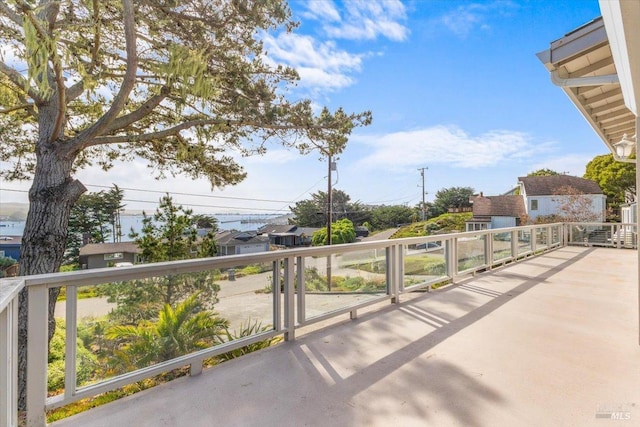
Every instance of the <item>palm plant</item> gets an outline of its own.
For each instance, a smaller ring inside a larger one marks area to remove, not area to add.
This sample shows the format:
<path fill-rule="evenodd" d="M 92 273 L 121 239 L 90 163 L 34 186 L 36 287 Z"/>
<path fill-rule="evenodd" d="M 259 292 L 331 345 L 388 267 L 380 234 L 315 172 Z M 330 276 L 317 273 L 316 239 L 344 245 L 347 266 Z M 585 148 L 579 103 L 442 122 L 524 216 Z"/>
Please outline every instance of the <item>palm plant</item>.
<path fill-rule="evenodd" d="M 136 325 L 117 325 L 107 329 L 106 337 L 116 342 L 113 351 L 113 370 L 118 371 L 127 371 L 147 366 L 151 364 L 169 360 L 188 353 L 215 345 L 223 342 L 223 337 L 229 322 L 217 316 L 214 312 L 201 309 L 201 304 L 196 293 L 173 307 L 166 303 L 159 312 L 157 321 L 144 320 Z"/>

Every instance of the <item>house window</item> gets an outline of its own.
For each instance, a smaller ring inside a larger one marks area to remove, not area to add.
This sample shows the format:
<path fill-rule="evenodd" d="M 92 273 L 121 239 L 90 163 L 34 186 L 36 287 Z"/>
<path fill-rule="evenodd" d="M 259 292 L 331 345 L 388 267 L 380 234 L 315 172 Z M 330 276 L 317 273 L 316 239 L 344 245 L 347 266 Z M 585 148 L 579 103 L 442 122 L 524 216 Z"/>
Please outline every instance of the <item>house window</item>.
<path fill-rule="evenodd" d="M 5 257 L 5 252 L 4 250 L 0 250 L 0 257 Z"/>
<path fill-rule="evenodd" d="M 123 259 L 123 253 L 112 253 L 108 254 L 104 254 L 104 260 L 108 261 L 112 260 L 116 260 Z"/>
<path fill-rule="evenodd" d="M 538 210 L 538 200 L 534 200 L 536 199 L 530 201 L 530 208 L 532 211 L 537 210 Z"/>

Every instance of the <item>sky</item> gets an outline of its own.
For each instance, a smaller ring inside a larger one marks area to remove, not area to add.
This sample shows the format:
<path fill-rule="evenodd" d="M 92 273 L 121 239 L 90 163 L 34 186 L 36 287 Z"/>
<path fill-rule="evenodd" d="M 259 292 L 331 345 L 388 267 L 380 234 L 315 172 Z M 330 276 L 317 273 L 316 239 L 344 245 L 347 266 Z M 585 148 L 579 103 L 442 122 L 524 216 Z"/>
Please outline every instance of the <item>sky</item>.
<path fill-rule="evenodd" d="M 371 0 L 341 1 L 327 0 L 289 0 L 293 15 L 300 25 L 292 34 L 270 33 L 263 38 L 271 61 L 294 66 L 302 77 L 291 96 L 311 99 L 316 107 L 343 108 L 349 112 L 372 111 L 372 125 L 354 130 L 332 176 L 334 187 L 362 204 L 416 206 L 422 199 L 421 168 L 425 168 L 426 201 L 433 201 L 438 190 L 453 187 L 470 187 L 487 195 L 501 195 L 515 186 L 518 177 L 543 168 L 582 177 L 587 162 L 608 150 L 562 91 L 551 83 L 548 72 L 535 54 L 549 48 L 550 43 L 600 15 L 597 0 L 529 0 L 466 1 L 444 0 Z M 115 183 L 124 189 L 127 209 L 153 211 L 163 192 L 171 192 L 175 201 L 202 213 L 287 213 L 296 202 L 310 198 L 313 193 L 327 190 L 327 163 L 316 152 L 302 157 L 298 152 L 272 144 L 265 155 L 237 159 L 249 175 L 240 185 L 212 190 L 207 181 L 177 177 L 156 181 L 147 165 L 140 161 L 119 164 L 108 173 L 97 169 L 82 170 L 76 176 L 93 192 Z M 2 182 L 0 186 L 0 202 L 27 202 L 28 182 Z"/>

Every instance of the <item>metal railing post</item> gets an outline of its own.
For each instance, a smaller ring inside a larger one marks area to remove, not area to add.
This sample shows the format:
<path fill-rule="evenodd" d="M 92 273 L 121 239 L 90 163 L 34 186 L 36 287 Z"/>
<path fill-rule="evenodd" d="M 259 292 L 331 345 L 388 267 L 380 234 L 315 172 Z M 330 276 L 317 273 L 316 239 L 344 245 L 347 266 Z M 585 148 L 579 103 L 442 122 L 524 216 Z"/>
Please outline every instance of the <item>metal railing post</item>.
<path fill-rule="evenodd" d="M 275 331 L 281 331 L 282 329 L 281 317 L 280 278 L 280 260 L 278 259 L 273 262 L 272 290 L 273 304 L 273 323 Z"/>
<path fill-rule="evenodd" d="M 65 349 L 65 388 L 64 392 L 67 397 L 72 397 L 75 393 L 77 382 L 76 362 L 77 354 L 76 356 L 77 328 L 77 288 L 74 286 L 66 286 L 66 326 Z"/>
<path fill-rule="evenodd" d="M 450 279 L 453 284 L 457 273 L 457 239 L 452 238 L 445 241 L 445 252 L 446 274 Z"/>
<path fill-rule="evenodd" d="M 0 313 L 0 389 L 2 392 L 0 399 L 0 425 L 5 426 L 17 427 L 18 401 L 17 379 L 18 363 L 18 342 L 17 338 L 18 332 L 18 299 L 14 298 Z"/>
<path fill-rule="evenodd" d="M 494 259 L 493 258 L 493 237 L 492 232 L 488 231 L 484 236 L 485 242 L 484 241 L 485 259 L 485 263 L 490 271 L 493 266 Z"/>
<path fill-rule="evenodd" d="M 402 294 L 404 291 L 404 245 L 400 244 L 402 245 L 397 245 L 397 260 L 396 258 L 397 266 L 397 274 L 396 278 L 397 282 L 397 287 L 398 295 Z"/>
<path fill-rule="evenodd" d="M 306 319 L 306 296 L 305 261 L 304 257 L 297 257 L 296 267 L 297 281 L 297 320 L 299 324 L 303 324 Z"/>
<path fill-rule="evenodd" d="M 294 257 L 288 257 L 284 259 L 284 328 L 286 331 L 284 334 L 285 341 L 291 341 L 295 339 L 295 278 Z"/>
<path fill-rule="evenodd" d="M 398 245 L 393 245 L 386 248 L 386 276 L 388 291 L 389 295 L 391 295 L 391 302 L 396 304 L 399 303 L 398 280 L 398 255 L 397 257 Z"/>
<path fill-rule="evenodd" d="M 48 290 L 46 286 L 28 286 L 28 324 L 26 393 L 27 427 L 46 426 L 45 409 L 47 392 L 48 330 Z"/>

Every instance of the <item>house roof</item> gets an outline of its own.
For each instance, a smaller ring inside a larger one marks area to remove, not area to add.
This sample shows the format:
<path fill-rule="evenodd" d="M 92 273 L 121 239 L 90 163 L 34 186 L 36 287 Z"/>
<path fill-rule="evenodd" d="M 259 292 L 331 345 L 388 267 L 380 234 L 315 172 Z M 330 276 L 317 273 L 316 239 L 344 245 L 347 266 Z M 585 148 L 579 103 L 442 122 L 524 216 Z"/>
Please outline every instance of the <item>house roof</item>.
<path fill-rule="evenodd" d="M 278 224 L 267 224 L 260 228 L 260 232 L 264 234 L 273 234 L 290 233 L 297 229 L 297 225 L 288 224 L 284 225 Z"/>
<path fill-rule="evenodd" d="M 140 253 L 142 252 L 138 246 L 133 242 L 120 242 L 116 243 L 90 243 L 80 248 L 79 253 L 80 256 L 98 255 L 104 254 L 117 253 Z"/>
<path fill-rule="evenodd" d="M 263 243 L 268 243 L 268 237 L 259 235 L 254 231 L 224 231 L 216 234 L 216 242 L 218 245 L 222 245 L 226 246 L 235 245 Z"/>
<path fill-rule="evenodd" d="M 301 236 L 303 235 L 310 236 L 316 231 L 320 228 L 306 227 L 299 227 L 296 225 L 280 225 L 268 224 L 260 229 L 261 234 L 266 234 L 270 236 Z"/>
<path fill-rule="evenodd" d="M 486 196 L 479 195 L 471 199 L 473 206 L 473 221 L 478 221 L 480 217 L 505 216 L 519 218 L 526 214 L 523 197 L 518 195 Z"/>
<path fill-rule="evenodd" d="M 591 180 L 567 175 L 553 175 L 551 176 L 539 176 L 519 177 L 518 179 L 524 186 L 524 190 L 527 196 L 547 196 L 556 194 L 561 187 L 569 186 L 585 194 L 603 194 L 603 192 L 597 183 Z"/>
<path fill-rule="evenodd" d="M 614 144 L 620 141 L 625 133 L 629 136 L 637 134 L 636 121 L 637 105 L 640 100 L 640 30 L 637 24 L 640 17 L 640 1 L 609 1 L 600 3 L 602 9 L 603 17 L 594 20 L 567 34 L 562 38 L 551 43 L 550 48 L 537 55 L 551 74 L 551 80 L 564 91 L 612 153 L 616 156 Z"/>

